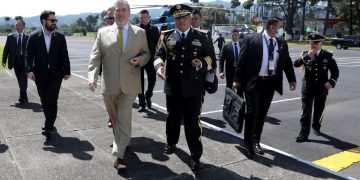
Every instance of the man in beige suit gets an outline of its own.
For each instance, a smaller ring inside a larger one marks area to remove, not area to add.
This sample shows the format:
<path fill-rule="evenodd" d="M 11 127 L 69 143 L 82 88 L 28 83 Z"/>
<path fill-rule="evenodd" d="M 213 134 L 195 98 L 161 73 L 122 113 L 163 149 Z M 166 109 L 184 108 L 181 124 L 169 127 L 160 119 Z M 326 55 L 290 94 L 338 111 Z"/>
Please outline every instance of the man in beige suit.
<path fill-rule="evenodd" d="M 125 170 L 127 167 L 123 159 L 125 151 L 131 139 L 131 120 L 132 106 L 136 97 L 141 91 L 140 67 L 145 65 L 148 62 L 150 55 L 147 44 L 147 39 L 144 30 L 138 27 L 129 24 L 128 20 L 130 15 L 130 7 L 127 1 L 123 0 L 117 0 L 115 4 L 115 23 L 111 26 L 105 27 L 99 30 L 96 40 L 91 53 L 88 72 L 89 82 L 89 89 L 95 92 L 101 61 L 103 70 L 102 83 L 101 88 L 107 110 L 113 125 L 114 140 L 112 153 L 116 158 L 114 163 L 114 167 L 119 170 Z"/>

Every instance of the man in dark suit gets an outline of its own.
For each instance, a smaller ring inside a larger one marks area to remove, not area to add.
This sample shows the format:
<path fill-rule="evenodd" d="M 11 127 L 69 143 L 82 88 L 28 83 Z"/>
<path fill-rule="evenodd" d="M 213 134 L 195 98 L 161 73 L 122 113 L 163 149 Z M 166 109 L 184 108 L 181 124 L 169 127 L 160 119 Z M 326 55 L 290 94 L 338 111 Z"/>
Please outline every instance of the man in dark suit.
<path fill-rule="evenodd" d="M 282 95 L 283 70 L 287 77 L 291 91 L 294 91 L 296 87 L 296 79 L 293 67 L 292 61 L 289 55 L 287 43 L 277 37 L 281 36 L 283 23 L 281 19 L 276 17 L 267 19 L 266 29 L 261 33 L 255 33 L 246 37 L 242 44 L 238 61 L 236 67 L 233 87 L 244 91 L 247 105 L 247 111 L 245 121 L 245 126 L 244 143 L 248 148 L 248 152 L 251 158 L 255 153 L 261 155 L 265 154 L 260 145 L 260 139 L 264 123 L 264 119 L 267 114 L 269 108 L 275 91 Z"/>
<path fill-rule="evenodd" d="M 7 61 L 8 65 L 9 70 L 10 69 L 14 68 L 15 73 L 18 83 L 20 90 L 20 95 L 19 100 L 20 104 L 22 104 L 28 102 L 27 89 L 27 74 L 25 64 L 25 56 L 26 46 L 29 36 L 28 34 L 24 33 L 25 23 L 22 19 L 20 19 L 16 21 L 16 32 L 8 35 L 7 38 L 5 46 L 3 51 L 2 62 L 3 67 L 5 67 Z"/>
<path fill-rule="evenodd" d="M 323 113 L 327 96 L 330 89 L 334 88 L 337 82 L 339 75 L 339 70 L 336 62 L 334 58 L 332 53 L 326 50 L 322 49 L 322 44 L 325 37 L 319 34 L 313 33 L 307 36 L 310 42 L 310 47 L 309 51 L 304 51 L 301 57 L 294 61 L 294 66 L 303 68 L 305 71 L 302 88 L 302 112 L 300 120 L 301 130 L 299 135 L 296 140 L 296 142 L 303 142 L 307 141 L 310 133 L 311 121 L 312 110 L 314 105 L 313 120 L 312 127 L 313 127 L 315 135 L 321 135 L 320 128 L 323 117 Z M 330 70 L 330 79 L 328 74 Z"/>
<path fill-rule="evenodd" d="M 224 80 L 224 76 L 226 76 L 226 85 L 228 88 L 232 88 L 234 77 L 236 62 L 238 61 L 239 57 L 240 49 L 241 47 L 239 39 L 239 32 L 237 29 L 233 29 L 235 30 L 232 30 L 232 42 L 225 44 L 222 48 L 220 55 L 219 68 L 220 74 L 220 78 Z M 224 71 L 224 62 L 225 64 L 225 74 Z"/>
<path fill-rule="evenodd" d="M 176 150 L 176 144 L 178 143 L 182 118 L 184 121 L 186 139 L 191 153 L 191 168 L 194 172 L 200 169 L 204 166 L 200 161 L 202 155 L 201 130 L 199 120 L 201 105 L 201 101 L 203 89 L 204 75 L 203 71 L 207 71 L 212 62 L 212 55 L 211 51 L 212 45 L 204 33 L 196 29 L 191 28 L 191 21 L 192 19 L 190 15 L 192 11 L 191 7 L 183 4 L 173 5 L 170 11 L 175 20 L 175 24 L 176 28 L 168 31 L 163 31 L 160 36 L 160 41 L 161 45 L 155 56 L 155 60 L 154 65 L 157 71 L 158 76 L 165 81 L 164 91 L 166 95 L 166 102 L 168 114 L 166 125 L 167 144 L 164 153 L 171 154 Z"/>
<path fill-rule="evenodd" d="M 41 13 L 40 18 L 42 25 L 42 29 L 36 31 L 31 34 L 28 41 L 26 56 L 28 77 L 35 82 L 41 101 L 45 117 L 45 123 L 42 134 L 49 138 L 55 130 L 54 125 L 57 114 L 57 102 L 62 80 L 62 79 L 66 80 L 70 78 L 70 65 L 65 36 L 61 33 L 55 30 L 56 26 L 57 20 L 53 11 L 46 10 Z"/>
<path fill-rule="evenodd" d="M 220 35 L 219 33 L 219 37 L 214 41 L 214 45 L 217 41 L 219 50 L 219 55 L 220 55 L 222 47 L 225 42 L 224 36 L 223 38 L 221 33 Z"/>
<path fill-rule="evenodd" d="M 139 108 L 138 112 L 143 112 L 146 110 L 145 108 L 146 104 L 149 109 L 152 107 L 152 103 L 151 98 L 153 94 L 153 90 L 155 86 L 156 78 L 156 74 L 155 69 L 153 64 L 154 62 L 154 57 L 158 40 L 160 35 L 158 28 L 150 24 L 150 18 L 149 13 L 147 10 L 144 10 L 140 11 L 140 23 L 139 27 L 140 27 L 145 30 L 149 49 L 151 56 L 149 62 L 143 67 L 141 67 L 141 84 L 142 90 L 141 94 L 138 94 L 140 108 Z M 148 87 L 146 92 L 144 95 L 144 70 L 146 71 L 148 82 Z"/>

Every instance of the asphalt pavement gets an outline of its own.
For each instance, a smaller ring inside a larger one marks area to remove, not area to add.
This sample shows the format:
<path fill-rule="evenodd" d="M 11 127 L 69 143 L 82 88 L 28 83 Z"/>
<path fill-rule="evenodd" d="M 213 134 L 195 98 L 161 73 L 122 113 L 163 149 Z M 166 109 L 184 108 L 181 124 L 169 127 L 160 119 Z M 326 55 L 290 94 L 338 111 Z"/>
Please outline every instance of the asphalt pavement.
<path fill-rule="evenodd" d="M 0 141 L 0 179 L 162 179 L 321 179 L 327 179 L 360 178 L 360 166 L 358 162 L 336 172 L 314 164 L 313 162 L 347 150 L 357 148 L 360 144 L 359 132 L 360 126 L 358 122 L 360 114 L 358 110 L 360 96 L 359 91 L 360 49 L 340 50 L 332 49 L 338 62 L 340 70 L 340 76 L 337 86 L 329 93 L 325 114 L 325 119 L 322 126 L 323 136 L 310 135 L 310 142 L 296 144 L 295 139 L 300 129 L 299 119 L 301 107 L 300 95 L 301 79 L 302 74 L 296 70 L 298 85 L 297 91 L 290 92 L 284 79 L 284 96 L 275 95 L 273 102 L 266 120 L 262 137 L 263 146 L 266 150 L 265 156 L 257 156 L 253 159 L 248 159 L 243 145 L 242 136 L 233 132 L 222 118 L 222 104 L 225 86 L 225 80 L 220 80 L 218 93 L 206 96 L 202 113 L 204 154 L 202 160 L 206 165 L 203 170 L 195 175 L 189 168 L 190 157 L 183 131 L 178 145 L 179 149 L 174 155 L 167 155 L 161 154 L 166 143 L 165 130 L 166 112 L 165 97 L 163 91 L 163 82 L 158 78 L 153 99 L 154 108 L 144 113 L 137 113 L 138 104 L 134 102 L 133 117 L 133 137 L 125 158 L 129 168 L 127 172 L 117 172 L 112 166 L 114 159 L 111 155 L 111 150 L 109 146 L 113 140 L 112 130 L 106 127 L 107 116 L 100 92 L 93 93 L 87 90 L 87 66 L 94 39 L 84 38 L 67 38 L 72 70 L 72 76 L 70 80 L 64 81 L 60 92 L 58 117 L 56 123 L 58 134 L 51 142 L 45 143 L 45 139 L 41 134 L 41 128 L 44 118 L 34 82 L 29 82 L 28 94 L 30 103 L 26 105 L 17 105 L 18 93 L 17 83 L 12 70 L 0 71 Z M 290 46 L 290 53 L 292 58 L 298 57 L 301 50 L 305 50 L 306 46 Z"/>

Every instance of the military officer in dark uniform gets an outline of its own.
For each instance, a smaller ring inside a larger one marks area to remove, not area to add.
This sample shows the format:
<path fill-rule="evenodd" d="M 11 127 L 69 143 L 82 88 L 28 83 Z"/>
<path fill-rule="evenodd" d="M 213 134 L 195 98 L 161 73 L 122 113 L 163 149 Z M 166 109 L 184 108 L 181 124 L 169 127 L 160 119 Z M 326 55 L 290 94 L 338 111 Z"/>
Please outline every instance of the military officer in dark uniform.
<path fill-rule="evenodd" d="M 322 42 L 325 38 L 321 35 L 313 33 L 314 34 L 307 35 L 311 45 L 309 51 L 303 51 L 301 57 L 297 59 L 294 63 L 294 67 L 299 67 L 303 70 L 305 70 L 305 74 L 303 79 L 302 92 L 302 112 L 300 120 L 301 130 L 299 135 L 296 140 L 298 142 L 303 142 L 307 141 L 310 132 L 310 128 L 312 111 L 312 106 L 314 105 L 313 121 L 312 125 L 314 132 L 314 134 L 319 135 L 321 134 L 320 130 L 321 124 L 323 117 L 323 113 L 325 106 L 326 98 L 329 90 L 335 87 L 337 80 L 339 76 L 339 70 L 335 60 L 332 53 L 326 50 L 322 49 Z M 330 79 L 328 76 L 328 71 L 330 71 Z"/>
<path fill-rule="evenodd" d="M 170 11 L 175 20 L 176 28 L 168 31 L 163 31 L 160 36 L 160 43 L 159 48 L 155 56 L 154 64 L 157 74 L 161 79 L 165 80 L 164 91 L 166 95 L 166 102 L 168 114 L 166 125 L 167 144 L 164 153 L 171 154 L 176 150 L 176 144 L 178 143 L 182 118 L 184 120 L 185 134 L 186 138 L 191 154 L 191 169 L 195 172 L 204 166 L 200 161 L 203 149 L 200 137 L 201 135 L 201 128 L 199 121 L 204 78 L 204 72 L 211 68 L 212 59 L 211 58 L 211 43 L 201 31 L 191 28 L 191 17 L 192 7 L 183 4 L 173 5 Z"/>

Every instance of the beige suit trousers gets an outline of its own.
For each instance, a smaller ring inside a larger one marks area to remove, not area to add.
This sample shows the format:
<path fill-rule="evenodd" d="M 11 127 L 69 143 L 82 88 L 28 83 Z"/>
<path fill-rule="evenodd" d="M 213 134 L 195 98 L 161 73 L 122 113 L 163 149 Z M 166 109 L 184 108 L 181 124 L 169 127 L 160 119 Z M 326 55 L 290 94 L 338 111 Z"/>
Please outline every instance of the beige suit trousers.
<path fill-rule="evenodd" d="M 132 110 L 132 106 L 136 98 L 137 94 L 125 94 L 120 91 L 119 95 L 108 95 L 104 94 L 104 100 L 106 108 L 114 126 L 113 129 L 114 137 L 113 148 L 112 153 L 115 157 L 123 159 L 126 148 L 130 142 L 131 138 L 131 131 L 132 127 L 131 122 Z"/>

